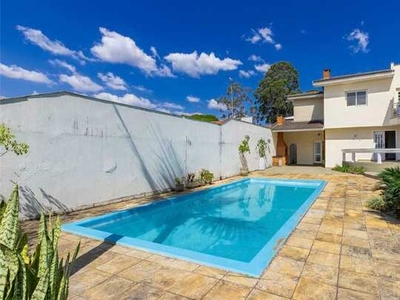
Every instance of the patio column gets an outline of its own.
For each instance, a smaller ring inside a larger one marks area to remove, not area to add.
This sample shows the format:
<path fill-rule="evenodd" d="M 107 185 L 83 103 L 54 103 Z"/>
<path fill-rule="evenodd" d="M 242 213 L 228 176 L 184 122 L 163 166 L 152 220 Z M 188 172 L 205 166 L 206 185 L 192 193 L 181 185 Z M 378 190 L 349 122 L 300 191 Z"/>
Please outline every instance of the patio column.
<path fill-rule="evenodd" d="M 377 153 L 377 164 L 382 164 L 382 160 L 381 153 Z"/>

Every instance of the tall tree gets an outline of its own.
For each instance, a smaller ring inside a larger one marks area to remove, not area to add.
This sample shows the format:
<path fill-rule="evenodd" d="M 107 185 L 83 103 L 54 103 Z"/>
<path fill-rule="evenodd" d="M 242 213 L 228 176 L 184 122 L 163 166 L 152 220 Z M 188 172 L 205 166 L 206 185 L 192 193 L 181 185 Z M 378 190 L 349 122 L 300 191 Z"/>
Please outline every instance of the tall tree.
<path fill-rule="evenodd" d="M 237 82 L 231 82 L 228 87 L 225 95 L 222 96 L 217 99 L 217 102 L 224 105 L 227 109 L 223 116 L 223 117 L 234 118 L 239 119 L 246 116 L 247 113 L 245 105 L 246 103 L 250 103 L 251 101 L 249 94 L 251 90 L 247 87 L 245 87 L 241 84 Z"/>
<path fill-rule="evenodd" d="M 259 83 L 259 85 L 255 92 L 255 96 L 260 116 L 271 123 L 275 121 L 277 115 L 283 115 L 285 116 L 292 115 L 293 111 L 293 107 L 291 102 L 286 99 L 288 95 L 300 92 L 298 78 L 298 73 L 291 63 L 287 62 L 279 62 L 272 65 L 263 78 Z"/>

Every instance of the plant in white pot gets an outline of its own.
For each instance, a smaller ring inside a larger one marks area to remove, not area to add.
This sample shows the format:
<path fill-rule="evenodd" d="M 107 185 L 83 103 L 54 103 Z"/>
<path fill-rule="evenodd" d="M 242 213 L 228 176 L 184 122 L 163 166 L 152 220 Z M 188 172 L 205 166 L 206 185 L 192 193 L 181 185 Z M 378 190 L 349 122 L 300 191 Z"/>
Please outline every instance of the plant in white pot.
<path fill-rule="evenodd" d="M 176 179 L 175 177 L 175 189 L 173 189 L 177 192 L 182 192 L 184 189 L 184 185 L 182 179 L 177 177 Z"/>
<path fill-rule="evenodd" d="M 260 158 L 259 163 L 259 169 L 262 170 L 266 168 L 266 151 L 267 143 L 264 138 L 260 138 L 258 142 L 257 141 L 256 152 L 257 150 Z"/>
<path fill-rule="evenodd" d="M 194 188 L 198 187 L 202 185 L 202 182 L 200 178 L 196 178 L 196 173 L 188 173 L 186 177 L 186 187 L 190 189 L 190 188 Z"/>
<path fill-rule="evenodd" d="M 250 138 L 247 134 L 244 139 L 241 143 L 238 148 L 240 161 L 241 163 L 240 173 L 242 176 L 246 176 L 249 173 L 247 161 L 245 155 L 246 153 L 250 153 L 250 151 L 249 142 Z"/>

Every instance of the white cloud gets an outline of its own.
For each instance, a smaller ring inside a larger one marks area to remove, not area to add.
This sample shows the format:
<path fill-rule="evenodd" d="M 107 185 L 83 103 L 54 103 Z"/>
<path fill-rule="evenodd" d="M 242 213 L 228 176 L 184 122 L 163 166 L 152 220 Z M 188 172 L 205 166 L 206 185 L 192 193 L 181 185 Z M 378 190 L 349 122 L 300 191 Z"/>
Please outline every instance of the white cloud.
<path fill-rule="evenodd" d="M 64 83 L 68 84 L 75 90 L 81 92 L 97 92 L 104 89 L 103 88 L 103 87 L 92 81 L 89 77 L 76 73 L 75 73 L 71 75 L 64 75 L 66 74 L 59 75 L 59 80 Z"/>
<path fill-rule="evenodd" d="M 186 100 L 192 103 L 196 103 L 200 102 L 200 98 L 198 97 L 192 96 L 190 95 L 186 97 Z"/>
<path fill-rule="evenodd" d="M 128 93 L 122 96 L 118 96 L 110 93 L 103 92 L 101 93 L 94 95 L 94 97 L 102 99 L 120 103 L 136 106 L 149 109 L 156 109 L 157 105 L 153 103 L 148 99 L 147 98 L 139 97 L 131 93 Z"/>
<path fill-rule="evenodd" d="M 260 34 L 261 38 L 262 36 L 263 42 L 270 43 L 274 43 L 274 41 L 272 37 L 273 35 L 273 33 L 271 29 L 272 28 L 266 27 L 258 29 L 259 36 Z"/>
<path fill-rule="evenodd" d="M 14 65 L 8 66 L 1 63 L 0 64 L 0 75 L 11 78 L 16 79 L 20 79 L 35 82 L 42 83 L 51 84 L 52 82 L 46 75 L 40 72 L 27 70 L 18 66 Z"/>
<path fill-rule="evenodd" d="M 270 64 L 264 63 L 266 64 L 255 65 L 254 67 L 258 72 L 265 73 L 269 70 L 270 66 Z"/>
<path fill-rule="evenodd" d="M 119 103 L 150 109 L 156 110 L 161 112 L 173 114 L 172 110 L 179 110 L 179 112 L 174 112 L 181 114 L 184 107 L 178 104 L 169 102 L 165 102 L 160 104 L 154 102 L 146 98 L 137 96 L 132 93 L 127 93 L 122 96 L 120 96 L 105 92 L 94 94 L 94 97 Z"/>
<path fill-rule="evenodd" d="M 17 24 L 16 29 L 21 32 L 27 40 L 36 45 L 44 50 L 56 55 L 67 56 L 72 57 L 79 60 L 90 60 L 80 51 L 75 51 L 68 48 L 61 42 L 56 40 L 51 40 L 39 30 L 26 27 Z"/>
<path fill-rule="evenodd" d="M 199 77 L 202 75 L 211 75 L 216 74 L 220 71 L 228 71 L 237 69 L 237 67 L 243 63 L 239 60 L 235 60 L 230 58 L 219 59 L 221 58 L 216 57 L 214 53 L 207 54 L 203 52 L 199 55 L 196 50 L 194 52 L 186 54 L 187 53 L 171 53 L 164 58 L 171 63 L 173 70 L 179 72 L 184 73 L 192 77 Z"/>
<path fill-rule="evenodd" d="M 98 73 L 98 77 L 109 87 L 116 90 L 127 90 L 126 83 L 121 77 L 115 75 L 111 72 L 109 72 L 106 74 Z"/>
<path fill-rule="evenodd" d="M 209 101 L 208 99 L 208 105 L 206 106 L 210 109 L 220 110 L 225 111 L 227 110 L 227 106 L 225 104 L 219 103 L 214 99 L 210 99 Z"/>
<path fill-rule="evenodd" d="M 250 70 L 248 71 L 242 70 L 239 71 L 239 76 L 243 78 L 249 78 L 257 73 L 254 72 L 256 71 Z"/>
<path fill-rule="evenodd" d="M 183 110 L 184 108 L 184 107 L 180 105 L 175 103 L 166 102 L 161 105 L 163 108 L 170 109 Z"/>
<path fill-rule="evenodd" d="M 102 35 L 101 42 L 92 47 L 91 50 L 92 54 L 101 60 L 106 62 L 127 64 L 138 68 L 148 75 L 154 75 L 166 77 L 171 77 L 173 76 L 169 68 L 165 66 L 158 68 L 155 58 L 147 54 L 140 48 L 136 44 L 134 40 L 130 38 L 113 31 L 100 27 L 100 31 Z"/>
<path fill-rule="evenodd" d="M 262 27 L 264 28 L 260 28 L 257 30 L 252 29 L 252 36 L 245 39 L 248 41 L 252 43 L 253 44 L 260 42 L 272 44 L 275 46 L 276 50 L 280 50 L 283 46 L 279 43 L 276 43 L 273 37 L 274 35 L 272 31 L 271 27 Z"/>
<path fill-rule="evenodd" d="M 152 90 L 145 87 L 141 85 L 133 85 L 132 87 L 137 90 L 143 92 L 150 93 L 154 92 Z"/>
<path fill-rule="evenodd" d="M 354 53 L 362 52 L 365 53 L 369 52 L 368 46 L 369 42 L 369 34 L 366 32 L 364 32 L 359 29 L 354 29 L 347 37 L 348 42 L 349 41 L 356 41 L 358 45 L 354 46 L 355 45 L 350 46 Z"/>
<path fill-rule="evenodd" d="M 7 97 L 2 95 L 0 95 L 0 100 L 7 99 Z"/>
<path fill-rule="evenodd" d="M 55 60 L 49 60 L 49 63 L 53 65 L 54 66 L 59 66 L 64 68 L 74 73 L 76 72 L 76 67 L 64 61 L 57 59 L 53 59 Z"/>
<path fill-rule="evenodd" d="M 157 51 L 155 47 L 153 46 L 151 46 L 150 49 L 151 53 L 152 51 L 152 56 L 155 58 L 159 58 L 158 52 Z"/>
<path fill-rule="evenodd" d="M 272 29 L 268 27 L 263 27 L 265 28 L 260 28 L 256 31 L 257 30 L 252 29 L 252 36 L 246 39 L 248 41 L 254 44 L 259 42 L 260 41 L 264 42 L 265 43 L 269 43 L 273 44 L 275 43 L 272 37 L 273 35 Z"/>
<path fill-rule="evenodd" d="M 248 60 L 256 62 L 260 62 L 264 60 L 261 58 L 261 57 L 254 54 L 253 54 L 249 56 Z"/>

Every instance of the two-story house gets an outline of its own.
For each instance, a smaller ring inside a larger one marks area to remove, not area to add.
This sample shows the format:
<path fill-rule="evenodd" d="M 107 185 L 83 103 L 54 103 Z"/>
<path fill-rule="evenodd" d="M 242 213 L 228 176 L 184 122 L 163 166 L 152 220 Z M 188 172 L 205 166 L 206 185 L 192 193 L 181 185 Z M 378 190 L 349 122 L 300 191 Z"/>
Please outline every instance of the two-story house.
<path fill-rule="evenodd" d="M 377 154 L 367 149 L 385 148 L 389 149 L 400 148 L 400 65 L 391 63 L 390 69 L 332 77 L 329 70 L 324 70 L 322 79 L 314 81 L 313 85 L 322 91 L 313 91 L 289 96 L 288 100 L 293 102 L 294 114 L 291 120 L 278 118 L 272 129 L 276 136 L 277 156 L 281 157 L 288 164 L 311 165 L 317 164 L 331 167 L 342 164 L 343 159 L 348 160 L 354 159 L 351 153 L 342 155 L 344 149 L 361 150 L 357 157 L 357 161 L 372 161 L 377 159 Z M 400 160 L 400 155 L 395 153 L 382 154 L 384 160 Z"/>

